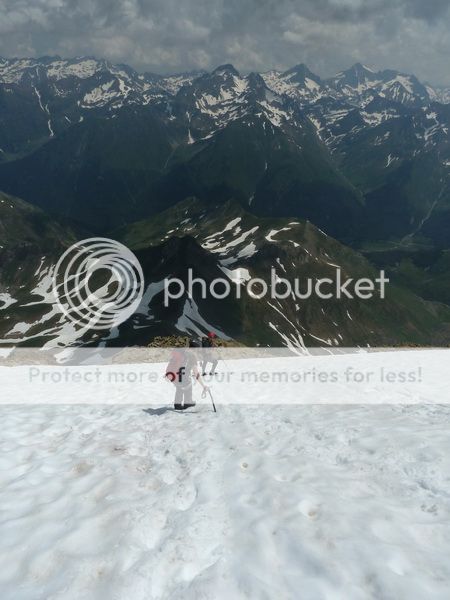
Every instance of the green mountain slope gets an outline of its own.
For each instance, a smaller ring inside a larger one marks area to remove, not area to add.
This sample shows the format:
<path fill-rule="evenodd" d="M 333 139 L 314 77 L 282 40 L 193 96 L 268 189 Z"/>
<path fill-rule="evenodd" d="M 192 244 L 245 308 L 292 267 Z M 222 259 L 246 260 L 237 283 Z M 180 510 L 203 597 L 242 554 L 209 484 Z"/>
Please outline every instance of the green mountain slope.
<path fill-rule="evenodd" d="M 336 266 L 340 267 L 344 277 L 375 279 L 379 274 L 363 256 L 323 233 L 309 222 L 295 220 L 263 218 L 247 213 L 237 204 L 231 202 L 212 207 L 200 201 L 190 200 L 158 215 L 154 219 L 133 224 L 113 233 L 116 237 L 140 253 L 159 248 L 170 238 L 177 237 L 184 241 L 187 235 L 216 257 L 221 268 L 230 278 L 258 277 L 269 283 L 272 267 L 280 278 L 304 281 L 308 278 L 336 278 Z M 323 300 L 316 297 L 303 301 L 290 297 L 283 300 L 262 299 L 257 301 L 243 294 L 236 317 L 236 328 L 240 328 L 239 341 L 251 344 L 291 344 L 299 346 L 328 345 L 332 346 L 381 345 L 416 343 L 448 343 L 450 309 L 442 305 L 429 303 L 401 287 L 388 286 L 386 299 L 374 298 L 370 300 L 331 299 Z M 218 311 L 211 324 L 220 329 L 222 311 Z"/>

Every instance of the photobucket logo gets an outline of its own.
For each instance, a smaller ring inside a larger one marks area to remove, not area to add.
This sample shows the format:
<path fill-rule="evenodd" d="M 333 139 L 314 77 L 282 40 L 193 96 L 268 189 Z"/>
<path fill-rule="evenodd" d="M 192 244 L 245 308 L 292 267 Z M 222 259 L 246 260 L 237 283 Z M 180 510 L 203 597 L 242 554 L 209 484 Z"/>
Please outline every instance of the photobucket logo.
<path fill-rule="evenodd" d="M 135 255 L 125 246 L 111 239 L 95 237 L 83 240 L 74 244 L 62 255 L 55 268 L 53 279 L 53 293 L 60 310 L 73 322 L 80 326 L 106 330 L 118 325 L 126 320 L 137 310 L 144 292 L 144 278 L 141 266 Z"/>
<path fill-rule="evenodd" d="M 273 300 L 281 300 L 289 298 L 301 300 L 307 300 L 314 296 L 323 300 L 338 299 L 358 299 L 366 300 L 377 296 L 384 300 L 386 292 L 386 285 L 390 281 L 385 275 L 385 271 L 380 271 L 380 276 L 374 279 L 366 278 L 344 278 L 340 268 L 335 269 L 335 278 L 296 278 L 292 281 L 279 277 L 274 268 L 272 268 L 269 282 L 261 278 L 253 278 L 246 276 L 229 279 L 225 278 L 216 278 L 208 282 L 201 278 L 193 277 L 193 269 L 188 269 L 187 285 L 179 278 L 166 278 L 164 289 L 164 306 L 168 307 L 171 301 L 179 299 L 187 293 L 190 298 L 194 298 L 194 289 L 203 300 L 209 297 L 216 299 L 223 299 L 232 295 L 239 300 L 245 292 L 251 298 L 258 300 L 268 297 Z M 248 273 L 244 268 L 241 272 Z"/>

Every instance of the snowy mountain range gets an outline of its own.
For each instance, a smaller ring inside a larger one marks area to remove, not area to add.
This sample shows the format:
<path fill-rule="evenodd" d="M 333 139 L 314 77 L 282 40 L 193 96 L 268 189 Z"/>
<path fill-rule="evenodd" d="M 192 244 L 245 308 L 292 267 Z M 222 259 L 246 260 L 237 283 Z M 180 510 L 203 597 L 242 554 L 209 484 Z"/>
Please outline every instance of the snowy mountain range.
<path fill-rule="evenodd" d="M 4 129 L 10 113 L 35 109 L 35 133 L 28 131 L 26 115 L 19 131 L 10 132 L 10 140 L 2 138 L 4 158 L 22 151 L 26 146 L 37 142 L 36 136 L 51 138 L 91 114 L 112 116 L 125 106 L 164 106 L 169 118 L 180 118 L 180 110 L 187 109 L 186 120 L 204 118 L 207 135 L 243 116 L 252 101 L 258 103 L 260 111 L 276 126 L 289 122 L 295 113 L 294 107 L 309 108 L 311 120 L 316 123 L 315 114 L 321 115 L 325 122 L 317 126 L 321 133 L 324 127 L 340 122 L 353 111 L 357 110 L 363 124 L 370 127 L 405 114 L 404 108 L 426 108 L 435 103 L 450 104 L 450 89 L 439 89 L 420 83 L 415 76 L 389 70 L 376 72 L 359 63 L 331 78 L 323 80 L 301 64 L 284 72 L 274 71 L 243 76 L 231 65 L 224 65 L 209 73 L 186 73 L 167 77 L 151 73 L 140 74 L 126 65 L 114 65 L 105 60 L 86 58 L 67 60 L 50 57 L 37 59 L 0 59 L 0 78 L 2 106 L 1 121 Z M 188 137 L 192 141 L 200 138 Z"/>
<path fill-rule="evenodd" d="M 91 58 L 80 58 L 65 60 L 58 57 L 44 57 L 36 59 L 10 59 L 0 58 L 0 82 L 11 85 L 31 85 L 46 81 L 53 86 L 54 95 L 65 96 L 83 93 L 80 105 L 85 108 L 109 105 L 118 107 L 118 103 L 148 103 L 159 96 L 175 96 L 180 89 L 202 76 L 206 72 L 193 72 L 167 76 L 150 73 L 140 74 L 125 64 L 114 65 L 108 61 Z M 365 65 L 357 63 L 350 68 L 337 74 L 333 78 L 323 79 L 310 71 L 306 65 L 300 64 L 286 71 L 269 71 L 260 74 L 269 89 L 276 93 L 309 102 L 325 96 L 351 100 L 359 105 L 376 95 L 405 104 L 415 105 L 438 101 L 444 103 L 450 103 L 450 88 L 438 88 L 420 83 L 416 77 L 393 70 L 374 71 Z M 249 78 L 240 76 L 232 65 L 223 65 L 213 72 L 217 75 L 232 75 L 237 93 L 245 91 Z M 63 85 L 68 82 L 79 83 L 75 90 Z M 81 82 L 88 84 L 83 88 Z"/>
<path fill-rule="evenodd" d="M 109 214 L 107 228 L 167 207 L 168 196 L 177 201 L 191 195 L 207 194 L 209 173 L 199 162 L 211 160 L 215 164 L 231 151 L 230 162 L 235 162 L 235 145 L 248 143 L 248 164 L 238 181 L 229 181 L 242 167 L 242 163 L 217 174 L 215 184 L 233 188 L 225 193 L 237 197 L 256 211 L 275 215 L 307 217 L 345 241 L 354 234 L 355 219 L 361 228 L 359 209 L 366 195 L 368 224 L 362 228 L 364 239 L 386 226 L 385 218 L 379 223 L 379 207 L 372 208 L 371 195 L 377 189 L 391 186 L 392 174 L 407 169 L 423 171 L 433 170 L 433 186 L 448 180 L 450 161 L 448 138 L 450 105 L 435 101 L 446 96 L 419 83 L 416 78 L 391 71 L 374 72 L 359 64 L 324 82 L 302 65 L 286 71 L 241 76 L 232 65 L 224 65 L 209 73 L 164 77 L 152 74 L 138 74 L 130 68 L 92 59 L 64 60 L 47 59 L 0 60 L 0 189 L 81 221 L 93 229 L 104 221 L 95 214 L 84 214 L 86 202 L 90 213 L 103 209 L 105 201 L 119 205 Z M 389 235 L 408 235 L 431 217 L 446 194 L 442 187 L 430 196 L 429 179 L 423 179 L 428 199 L 419 203 L 414 200 L 391 221 Z M 336 198 L 345 197 L 344 206 L 319 200 L 316 187 L 324 187 Z M 288 185 L 281 189 L 273 180 L 287 164 Z M 124 216 L 120 211 L 125 196 L 131 203 L 135 214 Z M 392 194 L 392 189 L 382 191 L 384 199 Z M 421 194 L 421 184 L 411 195 Z"/>
<path fill-rule="evenodd" d="M 375 72 L 359 63 L 329 79 L 322 79 L 302 64 L 283 72 L 241 74 L 229 63 L 211 71 L 164 77 L 151 73 L 140 74 L 129 67 L 91 58 L 66 59 L 47 57 L 36 59 L 0 59 L 0 182 L 3 229 L 17 232 L 4 237 L 0 251 L 0 292 L 3 303 L 1 330 L 11 340 L 42 339 L 42 330 L 31 334 L 30 310 L 17 310 L 22 306 L 37 306 L 37 324 L 47 314 L 44 338 L 78 341 L 56 314 L 45 288 L 59 252 L 75 239 L 98 233 L 126 240 L 130 246 L 158 258 L 161 269 L 146 272 L 148 285 L 154 285 L 190 254 L 208 267 L 208 277 L 229 268 L 225 261 L 234 260 L 230 276 L 239 268 L 265 276 L 270 265 L 305 264 L 315 268 L 323 261 L 342 263 L 340 244 L 344 243 L 346 270 L 367 273 L 373 268 L 369 262 L 360 265 L 360 251 L 376 266 L 386 268 L 407 297 L 392 298 L 387 312 L 376 306 L 372 315 L 358 309 L 357 325 L 353 324 L 343 303 L 334 315 L 324 317 L 325 307 L 312 305 L 300 312 L 292 302 L 255 311 L 255 318 L 266 323 L 259 342 L 307 345 L 315 342 L 334 345 L 445 341 L 450 269 L 450 91 L 423 84 L 415 77 L 390 70 Z M 244 317 L 244 306 L 229 307 L 236 320 L 213 319 L 217 309 L 182 302 L 170 316 L 160 313 L 155 293 L 133 327 L 126 323 L 117 339 L 135 344 L 148 335 L 214 328 L 247 343 L 258 343 Z M 217 246 L 232 249 L 233 255 L 217 253 L 209 236 L 224 229 L 227 233 Z M 302 231 L 270 240 L 270 231 L 291 231 L 294 221 Z M 181 206 L 195 227 L 178 228 Z M 277 243 L 280 238 L 288 247 L 305 249 L 303 256 L 293 256 Z M 143 229 L 150 232 L 143 247 L 138 241 Z M 44 248 L 38 239 L 43 226 L 46 233 Z M 255 246 L 255 256 L 246 256 L 245 248 Z M 241 219 L 239 226 L 227 228 L 234 219 Z M 249 232 L 243 243 L 238 242 L 243 230 Z M 303 229 L 307 221 L 315 229 Z M 327 241 L 319 243 L 323 231 Z M 22 268 L 24 256 L 30 263 Z"/>

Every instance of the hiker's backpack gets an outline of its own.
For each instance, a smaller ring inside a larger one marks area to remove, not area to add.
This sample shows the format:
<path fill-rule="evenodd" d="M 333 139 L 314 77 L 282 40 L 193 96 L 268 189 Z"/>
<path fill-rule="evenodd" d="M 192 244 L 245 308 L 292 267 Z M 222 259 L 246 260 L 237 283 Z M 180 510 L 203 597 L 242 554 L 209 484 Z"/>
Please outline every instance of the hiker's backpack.
<path fill-rule="evenodd" d="M 202 340 L 202 347 L 205 348 L 210 348 L 213 346 L 212 341 L 211 339 L 207 337 L 203 337 Z"/>

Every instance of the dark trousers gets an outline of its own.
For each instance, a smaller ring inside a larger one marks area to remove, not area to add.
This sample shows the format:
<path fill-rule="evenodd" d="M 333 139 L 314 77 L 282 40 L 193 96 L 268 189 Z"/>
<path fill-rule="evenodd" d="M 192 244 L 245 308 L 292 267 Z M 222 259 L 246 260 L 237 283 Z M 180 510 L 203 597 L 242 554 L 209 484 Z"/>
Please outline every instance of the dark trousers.
<path fill-rule="evenodd" d="M 190 383 L 186 385 L 178 383 L 175 384 L 176 388 L 174 403 L 176 405 L 188 404 L 192 404 L 192 384 Z"/>

